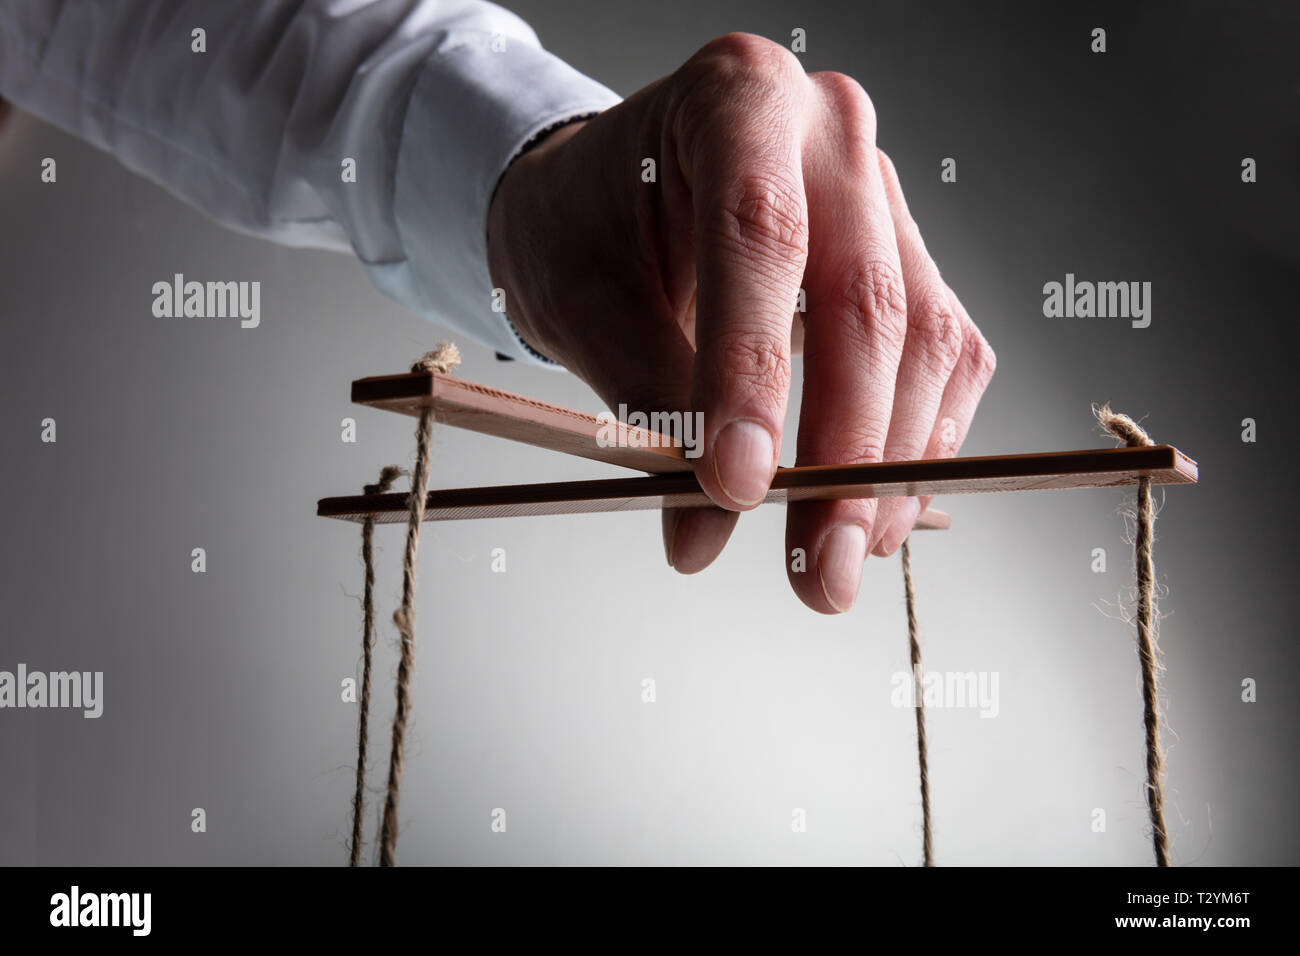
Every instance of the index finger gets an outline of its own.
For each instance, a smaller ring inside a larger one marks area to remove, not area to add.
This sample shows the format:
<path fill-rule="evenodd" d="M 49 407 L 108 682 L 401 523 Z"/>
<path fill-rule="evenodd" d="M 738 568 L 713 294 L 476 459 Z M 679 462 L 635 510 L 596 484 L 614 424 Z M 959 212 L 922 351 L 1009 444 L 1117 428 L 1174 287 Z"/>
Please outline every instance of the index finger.
<path fill-rule="evenodd" d="M 708 97 L 684 107 L 683 166 L 694 200 L 697 290 L 692 409 L 704 415 L 704 452 L 697 473 L 701 486 L 717 504 L 732 511 L 752 508 L 763 500 L 776 467 L 789 393 L 791 325 L 808 251 L 808 216 L 802 176 L 800 114 L 807 79 L 792 53 L 762 38 L 735 35 L 711 43 L 726 60 L 725 79 L 717 85 L 706 84 Z"/>

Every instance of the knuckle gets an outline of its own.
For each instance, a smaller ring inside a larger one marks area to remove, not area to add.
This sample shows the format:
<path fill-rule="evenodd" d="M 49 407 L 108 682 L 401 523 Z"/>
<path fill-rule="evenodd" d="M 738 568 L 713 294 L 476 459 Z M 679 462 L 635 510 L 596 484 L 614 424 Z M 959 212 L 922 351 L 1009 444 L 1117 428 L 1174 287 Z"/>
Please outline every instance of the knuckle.
<path fill-rule="evenodd" d="M 963 341 L 961 324 L 949 296 L 942 289 L 931 289 L 926 292 L 912 310 L 909 319 L 909 338 L 921 352 L 946 372 L 951 372 L 960 357 Z"/>
<path fill-rule="evenodd" d="M 876 145 L 876 113 L 869 96 L 859 83 L 851 77 L 838 73 L 824 72 L 815 74 L 810 78 L 819 91 L 825 108 L 834 116 L 832 136 L 837 140 L 837 151 L 839 159 L 854 178 L 863 181 L 879 176 L 879 160 Z"/>
<path fill-rule="evenodd" d="M 791 361 L 786 343 L 780 336 L 748 333 L 729 336 L 717 343 L 717 354 L 720 364 L 714 367 L 720 383 L 730 390 L 740 387 L 747 399 L 757 399 L 767 408 L 779 408 L 789 388 L 791 377 Z"/>
<path fill-rule="evenodd" d="M 874 141 L 877 121 L 875 107 L 869 95 L 859 82 L 850 76 L 836 72 L 826 71 L 812 74 L 809 78 L 820 91 L 828 103 L 849 127 L 864 130 L 869 139 Z"/>
<path fill-rule="evenodd" d="M 716 38 L 705 45 L 676 72 L 675 81 L 686 115 L 712 116 L 721 113 L 725 119 L 727 107 L 739 99 L 753 107 L 762 103 L 791 103 L 808 81 L 797 56 L 790 50 L 765 38 L 743 33 L 733 33 Z"/>
<path fill-rule="evenodd" d="M 806 210 L 799 190 L 792 184 L 773 174 L 750 174 L 741 177 L 724 207 L 723 234 L 749 253 L 762 252 L 792 267 L 801 268 L 807 253 L 809 233 Z"/>
<path fill-rule="evenodd" d="M 989 384 L 996 370 L 996 355 L 993 349 L 981 332 L 972 323 L 966 337 L 970 353 L 970 359 L 974 374 L 981 391 Z"/>
<path fill-rule="evenodd" d="M 911 256 L 914 264 L 922 268 L 927 268 L 933 264 L 918 224 L 911 215 L 909 210 L 904 209 L 904 214 L 895 217 L 895 228 L 899 238 L 900 251 L 906 250 L 903 254 Z M 887 193 L 891 187 L 886 182 Z M 933 269 L 938 272 L 937 264 Z"/>
<path fill-rule="evenodd" d="M 887 186 L 891 185 L 897 187 L 899 183 L 896 167 L 892 160 L 889 156 L 883 149 L 877 148 L 877 155 L 882 174 Z"/>
<path fill-rule="evenodd" d="M 844 289 L 844 303 L 848 311 L 850 322 L 872 337 L 880 338 L 890 345 L 901 347 L 905 340 L 907 331 L 907 302 L 904 282 L 898 268 L 883 257 L 874 257 L 862 263 L 850 277 Z"/>
<path fill-rule="evenodd" d="M 906 213 L 905 222 L 900 224 L 904 229 L 910 226 L 910 230 L 919 240 L 919 229 L 910 214 L 904 195 L 896 168 L 889 156 L 883 150 L 876 148 L 876 160 L 886 194 L 896 206 Z"/>
<path fill-rule="evenodd" d="M 756 74 L 778 80 L 788 79 L 804 75 L 802 66 L 794 53 L 784 46 L 766 38 L 748 33 L 734 32 L 715 38 L 701 48 L 695 56 L 711 68 L 730 75 L 752 76 Z"/>

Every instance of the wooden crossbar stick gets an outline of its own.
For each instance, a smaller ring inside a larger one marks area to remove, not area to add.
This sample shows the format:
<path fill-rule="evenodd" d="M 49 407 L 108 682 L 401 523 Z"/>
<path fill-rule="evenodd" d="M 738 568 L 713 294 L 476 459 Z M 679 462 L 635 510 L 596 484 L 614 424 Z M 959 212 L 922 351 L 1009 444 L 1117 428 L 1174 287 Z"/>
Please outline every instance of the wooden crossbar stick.
<path fill-rule="evenodd" d="M 352 383 L 352 402 L 417 417 L 425 407 L 433 407 L 437 422 L 653 474 L 689 473 L 694 467 L 679 439 L 657 431 L 630 426 L 618 421 L 604 422 L 590 414 L 528 398 L 438 372 L 421 372 L 363 378 Z M 916 530 L 940 530 L 950 528 L 951 516 L 935 509 L 927 509 L 916 521 Z M 428 520 L 441 520 L 466 514 L 434 514 Z"/>
<path fill-rule="evenodd" d="M 1195 483 L 1199 477 L 1196 463 L 1170 445 L 849 465 L 811 466 L 777 469 L 766 503 L 813 500 L 1129 486 L 1146 476 L 1158 485 Z M 703 507 L 712 505 L 691 472 L 642 477 L 436 490 L 428 493 L 425 520 L 437 520 L 647 510 L 669 507 Z M 406 494 L 331 497 L 319 501 L 317 515 L 355 521 L 374 516 L 378 524 L 405 521 L 408 513 Z"/>
<path fill-rule="evenodd" d="M 359 379 L 352 384 L 352 402 L 418 417 L 424 408 L 433 406 L 437 422 L 654 474 L 693 471 L 693 466 L 680 442 L 667 435 L 614 422 L 605 424 L 593 415 L 528 398 L 434 371 Z"/>

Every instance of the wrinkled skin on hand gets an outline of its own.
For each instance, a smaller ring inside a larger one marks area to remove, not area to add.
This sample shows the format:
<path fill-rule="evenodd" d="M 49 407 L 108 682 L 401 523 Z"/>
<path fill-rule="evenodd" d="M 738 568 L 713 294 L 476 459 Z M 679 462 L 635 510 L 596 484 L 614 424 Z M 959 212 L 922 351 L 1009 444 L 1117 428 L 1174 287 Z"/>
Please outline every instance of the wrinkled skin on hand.
<path fill-rule="evenodd" d="M 796 465 L 855 463 L 955 456 L 995 367 L 994 352 L 937 270 L 911 217 L 892 163 L 877 147 L 876 110 L 862 86 L 841 73 L 805 73 L 793 53 L 763 38 L 732 33 L 710 42 L 672 73 L 593 119 L 560 128 L 514 163 L 498 188 L 489 217 L 489 266 L 495 283 L 506 290 L 507 313 L 526 341 L 582 378 L 613 409 L 703 412 L 703 453 L 696 463 L 697 478 L 717 508 L 664 511 L 664 538 L 669 564 L 686 574 L 702 570 L 722 551 L 739 514 L 762 501 L 779 459 L 794 351 L 802 347 L 804 370 Z M 901 545 L 928 498 L 802 502 L 789 506 L 784 560 L 794 592 L 811 608 L 833 614 L 853 606 L 867 554 L 889 555 Z M 796 570 L 788 555 L 798 547 L 806 554 L 806 570 Z M 655 182 L 643 181 L 644 159 L 655 160 Z M 800 288 L 806 290 L 806 313 L 795 313 Z"/>

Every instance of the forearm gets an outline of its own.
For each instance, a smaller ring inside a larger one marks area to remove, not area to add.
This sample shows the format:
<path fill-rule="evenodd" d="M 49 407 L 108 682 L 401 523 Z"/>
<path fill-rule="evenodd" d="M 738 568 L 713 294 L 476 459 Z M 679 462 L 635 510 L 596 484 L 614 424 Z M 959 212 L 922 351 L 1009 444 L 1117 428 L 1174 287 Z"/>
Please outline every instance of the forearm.
<path fill-rule="evenodd" d="M 0 1 L 0 93 L 17 104 L 95 144 L 228 226 L 285 243 L 355 251 L 378 286 L 410 309 L 449 325 L 508 355 L 526 357 L 501 314 L 493 311 L 484 234 L 491 190 L 511 157 L 534 133 L 561 117 L 603 110 L 619 98 L 541 49 L 531 29 L 512 13 L 478 0 L 416 0 L 360 4 L 94 0 L 75 4 L 38 0 Z"/>

